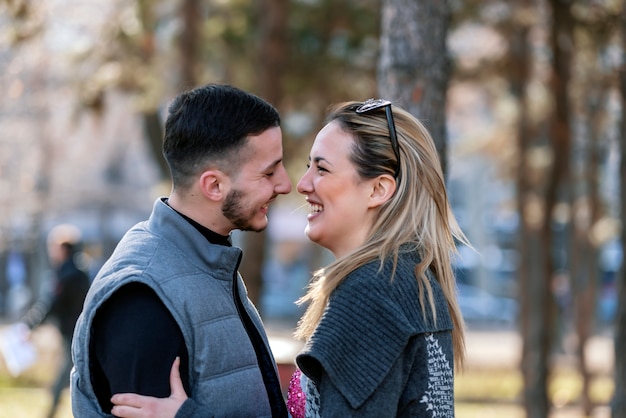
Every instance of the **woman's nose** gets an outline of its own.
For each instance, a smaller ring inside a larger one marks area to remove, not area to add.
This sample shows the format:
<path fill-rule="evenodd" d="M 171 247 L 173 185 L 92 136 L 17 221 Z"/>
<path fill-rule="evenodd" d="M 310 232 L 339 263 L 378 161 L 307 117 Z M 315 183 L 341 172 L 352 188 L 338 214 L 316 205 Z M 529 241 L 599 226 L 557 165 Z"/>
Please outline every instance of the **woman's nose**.
<path fill-rule="evenodd" d="M 311 193 L 312 189 L 311 183 L 308 177 L 308 175 L 309 171 L 307 169 L 307 171 L 301 178 L 298 182 L 297 185 L 297 189 L 298 193 L 303 194 Z"/>

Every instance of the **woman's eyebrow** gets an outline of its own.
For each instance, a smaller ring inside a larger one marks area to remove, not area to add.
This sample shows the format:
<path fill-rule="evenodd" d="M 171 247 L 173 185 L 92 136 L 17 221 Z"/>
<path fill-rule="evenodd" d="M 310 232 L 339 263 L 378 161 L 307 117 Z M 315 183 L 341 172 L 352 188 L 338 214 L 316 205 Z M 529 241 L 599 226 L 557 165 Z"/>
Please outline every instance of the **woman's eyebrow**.
<path fill-rule="evenodd" d="M 320 156 L 313 158 L 313 160 L 316 164 L 320 162 L 321 161 L 323 161 L 332 166 L 333 166 L 333 164 L 325 158 Z"/>

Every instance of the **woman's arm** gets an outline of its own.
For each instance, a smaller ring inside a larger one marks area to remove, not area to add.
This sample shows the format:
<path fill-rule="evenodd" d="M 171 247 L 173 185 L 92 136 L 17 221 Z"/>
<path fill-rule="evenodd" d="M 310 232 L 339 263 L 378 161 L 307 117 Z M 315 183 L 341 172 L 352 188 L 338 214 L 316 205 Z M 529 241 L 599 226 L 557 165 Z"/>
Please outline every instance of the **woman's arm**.
<path fill-rule="evenodd" d="M 375 391 L 363 403 L 356 405 L 348 400 L 345 390 L 336 386 L 323 367 L 318 382 L 320 415 L 324 417 L 375 417 L 388 416 L 401 417 L 430 416 L 428 411 L 436 411 L 438 417 L 454 417 L 454 382 L 450 330 L 435 333 L 420 334 L 412 337 L 407 346 Z M 310 396 L 309 390 L 306 396 Z"/>

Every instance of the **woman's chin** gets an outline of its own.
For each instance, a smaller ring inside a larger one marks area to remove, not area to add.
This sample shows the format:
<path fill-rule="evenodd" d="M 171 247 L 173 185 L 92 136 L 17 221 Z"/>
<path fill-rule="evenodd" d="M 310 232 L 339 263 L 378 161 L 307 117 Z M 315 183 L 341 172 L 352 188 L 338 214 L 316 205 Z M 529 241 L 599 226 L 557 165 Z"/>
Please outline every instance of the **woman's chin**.
<path fill-rule="evenodd" d="M 319 234 L 316 234 L 315 230 L 312 230 L 308 224 L 307 227 L 305 229 L 305 234 L 310 241 L 321 245 L 320 243 L 320 239 Z"/>

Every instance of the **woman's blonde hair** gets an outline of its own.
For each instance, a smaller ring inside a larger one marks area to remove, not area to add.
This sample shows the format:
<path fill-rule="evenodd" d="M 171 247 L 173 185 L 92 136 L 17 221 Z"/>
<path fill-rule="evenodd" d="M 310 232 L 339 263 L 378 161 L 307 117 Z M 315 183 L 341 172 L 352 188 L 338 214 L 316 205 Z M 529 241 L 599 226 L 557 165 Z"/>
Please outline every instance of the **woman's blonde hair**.
<path fill-rule="evenodd" d="M 330 109 L 327 122 L 336 121 L 343 130 L 351 135 L 355 141 L 350 157 L 359 176 L 364 179 L 374 178 L 382 174 L 389 174 L 393 176 L 399 164 L 399 171 L 396 181 L 396 190 L 392 198 L 379 208 L 379 213 L 364 244 L 350 254 L 340 258 L 315 273 L 306 295 L 298 301 L 302 304 L 308 303 L 307 309 L 299 323 L 296 333 L 297 338 L 310 338 L 322 316 L 331 294 L 347 275 L 359 267 L 374 260 L 380 260 L 382 269 L 384 260 L 390 257 L 396 262 L 401 246 L 411 245 L 420 255 L 421 263 L 416 266 L 415 273 L 419 288 L 421 306 L 425 307 L 424 293 L 436 321 L 436 311 L 431 287 L 427 276 L 428 272 L 439 282 L 445 296 L 454 327 L 452 332 L 456 366 L 462 368 L 465 353 L 464 334 L 464 322 L 457 300 L 456 284 L 452 268 L 452 257 L 456 250 L 455 240 L 469 245 L 453 214 L 448 201 L 444 178 L 435 144 L 425 127 L 414 117 L 403 109 L 393 106 L 392 110 L 398 140 L 400 159 L 399 163 L 391 146 L 389 126 L 384 107 L 360 114 L 355 111 L 363 103 L 357 102 L 339 103 Z"/>

